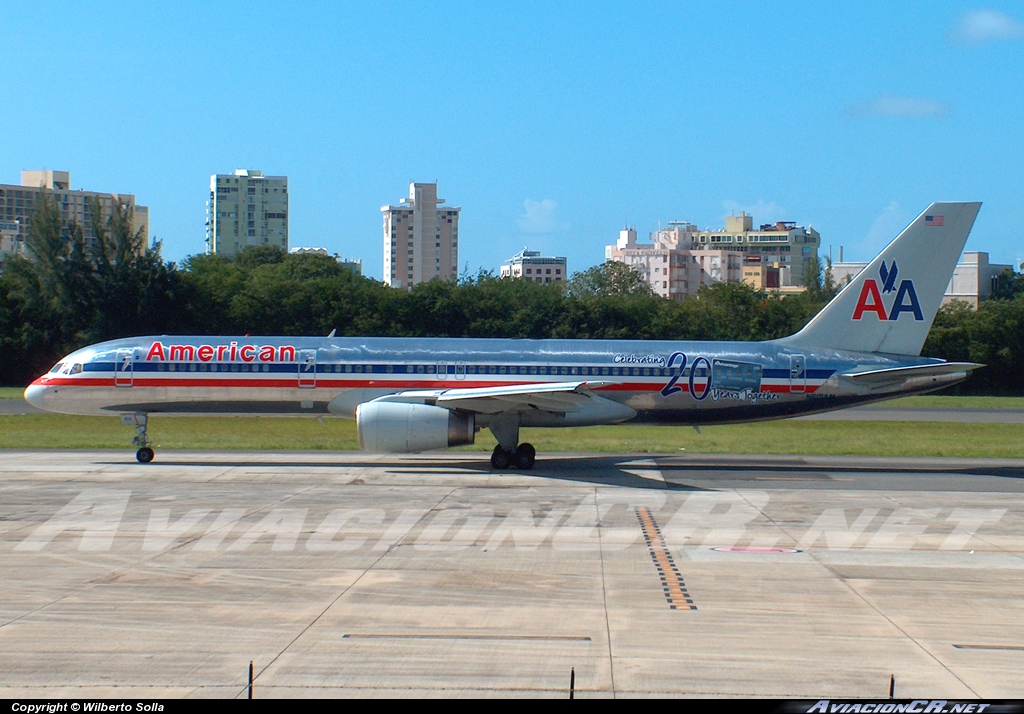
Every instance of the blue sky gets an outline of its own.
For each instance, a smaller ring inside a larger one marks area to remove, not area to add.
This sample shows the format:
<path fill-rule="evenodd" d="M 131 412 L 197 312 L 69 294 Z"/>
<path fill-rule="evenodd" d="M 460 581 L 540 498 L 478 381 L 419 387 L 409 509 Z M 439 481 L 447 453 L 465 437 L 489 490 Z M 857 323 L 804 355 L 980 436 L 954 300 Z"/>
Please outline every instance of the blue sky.
<path fill-rule="evenodd" d="M 1024 262 L 1024 6 L 1014 3 L 641 3 L 388 3 L 126 3 L 2 4 L 4 36 L 4 111 L 0 113 L 0 183 L 18 183 L 21 169 L 69 169 L 73 187 L 135 194 L 151 211 L 151 233 L 162 240 L 168 260 L 202 252 L 209 175 L 245 167 L 290 177 L 290 245 L 317 245 L 363 261 L 366 275 L 382 276 L 381 206 L 407 195 L 409 181 L 438 181 L 440 195 L 462 208 L 459 269 L 493 268 L 525 246 L 569 258 L 570 273 L 598 263 L 624 224 L 634 225 L 642 236 L 673 219 L 719 228 L 728 213 L 746 209 L 757 222 L 791 220 L 820 230 L 824 251 L 844 245 L 846 260 L 869 259 L 932 200 L 980 200 L 985 203 L 967 247 L 990 252 L 993 262 Z"/>

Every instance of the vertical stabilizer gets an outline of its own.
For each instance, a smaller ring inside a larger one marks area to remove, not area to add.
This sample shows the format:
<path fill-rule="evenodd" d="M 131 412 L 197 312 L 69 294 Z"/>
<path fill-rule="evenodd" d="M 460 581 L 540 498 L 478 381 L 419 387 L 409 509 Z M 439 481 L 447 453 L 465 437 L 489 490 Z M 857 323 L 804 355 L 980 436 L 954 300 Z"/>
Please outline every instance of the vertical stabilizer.
<path fill-rule="evenodd" d="M 793 345 L 863 352 L 877 352 L 906 355 L 919 355 L 981 205 L 977 202 L 967 203 L 934 203 L 924 211 L 799 332 L 782 341 Z"/>

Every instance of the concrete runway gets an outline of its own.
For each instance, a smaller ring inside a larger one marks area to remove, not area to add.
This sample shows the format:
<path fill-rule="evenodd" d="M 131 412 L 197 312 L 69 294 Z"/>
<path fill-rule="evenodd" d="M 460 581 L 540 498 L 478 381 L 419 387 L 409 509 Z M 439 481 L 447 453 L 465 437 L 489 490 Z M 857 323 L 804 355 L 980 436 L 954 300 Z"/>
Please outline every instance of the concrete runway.
<path fill-rule="evenodd" d="M 573 667 L 577 697 L 885 697 L 893 673 L 898 697 L 1021 698 L 1024 690 L 1024 460 L 976 460 L 660 455 L 543 455 L 534 471 L 493 473 L 482 455 L 465 453 L 402 457 L 343 453 L 159 452 L 155 463 L 143 467 L 126 451 L 4 451 L 0 493 L 0 697 L 243 697 L 250 659 L 256 670 L 255 697 L 566 697 Z"/>

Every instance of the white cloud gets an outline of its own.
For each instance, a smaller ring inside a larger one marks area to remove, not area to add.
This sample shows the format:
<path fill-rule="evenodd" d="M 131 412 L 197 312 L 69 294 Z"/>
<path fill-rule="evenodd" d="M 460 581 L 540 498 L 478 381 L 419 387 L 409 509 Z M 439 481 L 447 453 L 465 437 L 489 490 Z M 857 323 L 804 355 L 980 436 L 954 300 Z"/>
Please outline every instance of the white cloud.
<path fill-rule="evenodd" d="M 753 218 L 756 227 L 761 224 L 772 223 L 782 220 L 793 220 L 788 217 L 787 210 L 780 206 L 775 201 L 767 202 L 760 198 L 756 203 L 743 205 L 736 201 L 732 200 L 723 201 L 723 208 L 727 211 L 726 215 L 736 216 L 742 211 Z"/>
<path fill-rule="evenodd" d="M 958 44 L 977 45 L 1008 40 L 1018 39 L 1024 37 L 1024 23 L 1008 14 L 992 9 L 976 9 L 964 14 L 950 32 L 950 39 Z"/>
<path fill-rule="evenodd" d="M 947 105 L 940 101 L 924 98 L 904 97 L 895 95 L 881 94 L 872 99 L 862 100 L 856 102 L 850 106 L 848 112 L 851 116 L 864 117 L 873 117 L 924 118 L 945 116 L 949 111 Z"/>
<path fill-rule="evenodd" d="M 891 201 L 873 222 L 858 252 L 862 259 L 870 259 L 877 255 L 887 245 L 907 226 L 915 216 L 904 209 L 895 201 Z"/>
<path fill-rule="evenodd" d="M 554 200 L 546 199 L 538 201 L 530 199 L 525 199 L 524 204 L 524 213 L 517 219 L 521 233 L 534 234 L 548 234 L 566 228 L 568 224 L 559 223 L 556 218 L 557 204 Z"/>

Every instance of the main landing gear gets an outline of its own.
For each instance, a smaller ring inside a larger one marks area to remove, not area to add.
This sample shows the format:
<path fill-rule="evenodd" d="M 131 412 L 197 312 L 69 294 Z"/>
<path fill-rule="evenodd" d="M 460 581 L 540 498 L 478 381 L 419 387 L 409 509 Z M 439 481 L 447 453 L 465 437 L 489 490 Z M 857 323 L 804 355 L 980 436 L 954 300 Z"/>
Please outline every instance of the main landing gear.
<path fill-rule="evenodd" d="M 534 466 L 536 458 L 536 449 L 528 443 L 518 444 L 514 451 L 505 450 L 499 443 L 491 454 L 491 466 L 498 470 L 504 470 L 512 467 L 523 470 L 529 470 Z"/>
<path fill-rule="evenodd" d="M 129 414 L 121 416 L 121 423 L 125 425 L 134 425 L 136 428 L 136 436 L 132 439 L 132 444 L 139 447 L 136 453 L 137 460 L 141 463 L 149 463 L 154 459 L 155 453 L 148 438 L 147 429 L 147 423 L 148 419 L 146 414 Z"/>
<path fill-rule="evenodd" d="M 536 449 L 529 443 L 518 443 L 519 433 L 519 413 L 507 413 L 496 416 L 487 427 L 494 435 L 498 442 L 491 456 L 491 466 L 497 470 L 504 470 L 512 467 L 523 470 L 531 469 L 534 465 L 536 460 Z"/>

